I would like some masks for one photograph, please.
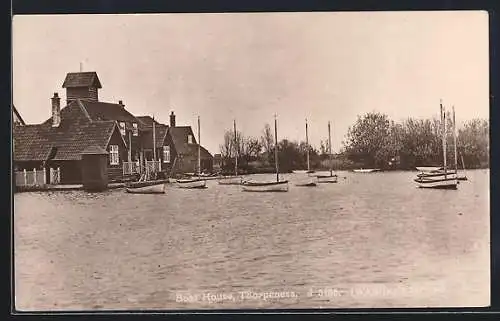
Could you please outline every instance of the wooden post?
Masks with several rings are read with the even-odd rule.
[[[34,176],[33,181],[33,185],[37,185],[37,181],[36,168],[33,168],[33,178]]]
[[[24,185],[27,185],[27,174],[26,169],[23,169],[24,181]]]
[[[306,119],[305,129],[306,131],[306,139],[307,159],[307,171],[310,171],[310,160],[309,151],[308,134],[308,130],[307,117]]]
[[[46,175],[46,167],[43,167],[43,182],[45,186],[47,184]]]
[[[57,167],[57,184],[60,184],[61,180],[61,174],[60,167]]]
[[[277,117],[275,114],[275,160],[276,174],[277,182],[279,182],[279,173],[278,156],[278,147],[277,130]]]

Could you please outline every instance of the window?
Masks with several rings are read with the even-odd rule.
[[[170,163],[170,146],[163,146],[163,162],[166,163]]]
[[[120,131],[121,135],[124,136],[125,136],[125,122],[121,122],[119,123]]]
[[[133,136],[138,136],[138,125],[137,123],[133,123]]]
[[[192,135],[188,135],[188,144],[193,144],[193,136]]]
[[[110,145],[110,165],[118,165],[119,163],[119,156],[118,145]]]

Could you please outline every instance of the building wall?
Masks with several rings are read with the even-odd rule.
[[[66,92],[67,100],[68,102],[72,100],[74,100],[78,98],[81,99],[87,99],[93,101],[98,101],[98,95],[97,90],[96,88],[78,87],[76,88],[67,88]]]
[[[110,155],[109,153],[107,161],[108,167],[108,181],[110,182],[123,180],[123,162],[128,160],[128,151],[126,147],[123,143],[120,132],[117,127],[114,131],[106,149],[110,154],[111,148],[110,145],[118,145],[119,157],[119,161],[118,165],[110,165]]]

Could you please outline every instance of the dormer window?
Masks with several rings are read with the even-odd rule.
[[[192,135],[188,135],[188,144],[193,144],[193,136]]]
[[[133,123],[133,136],[138,136],[138,125],[137,123]]]
[[[125,131],[125,122],[121,122],[119,123],[120,131],[121,135],[124,136],[125,136],[126,132]]]

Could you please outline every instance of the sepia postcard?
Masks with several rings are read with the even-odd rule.
[[[18,15],[13,17],[12,183],[13,189],[13,289],[16,311],[60,311],[290,309],[482,307],[490,306],[489,75],[488,13],[480,11],[337,12],[73,15]]]

